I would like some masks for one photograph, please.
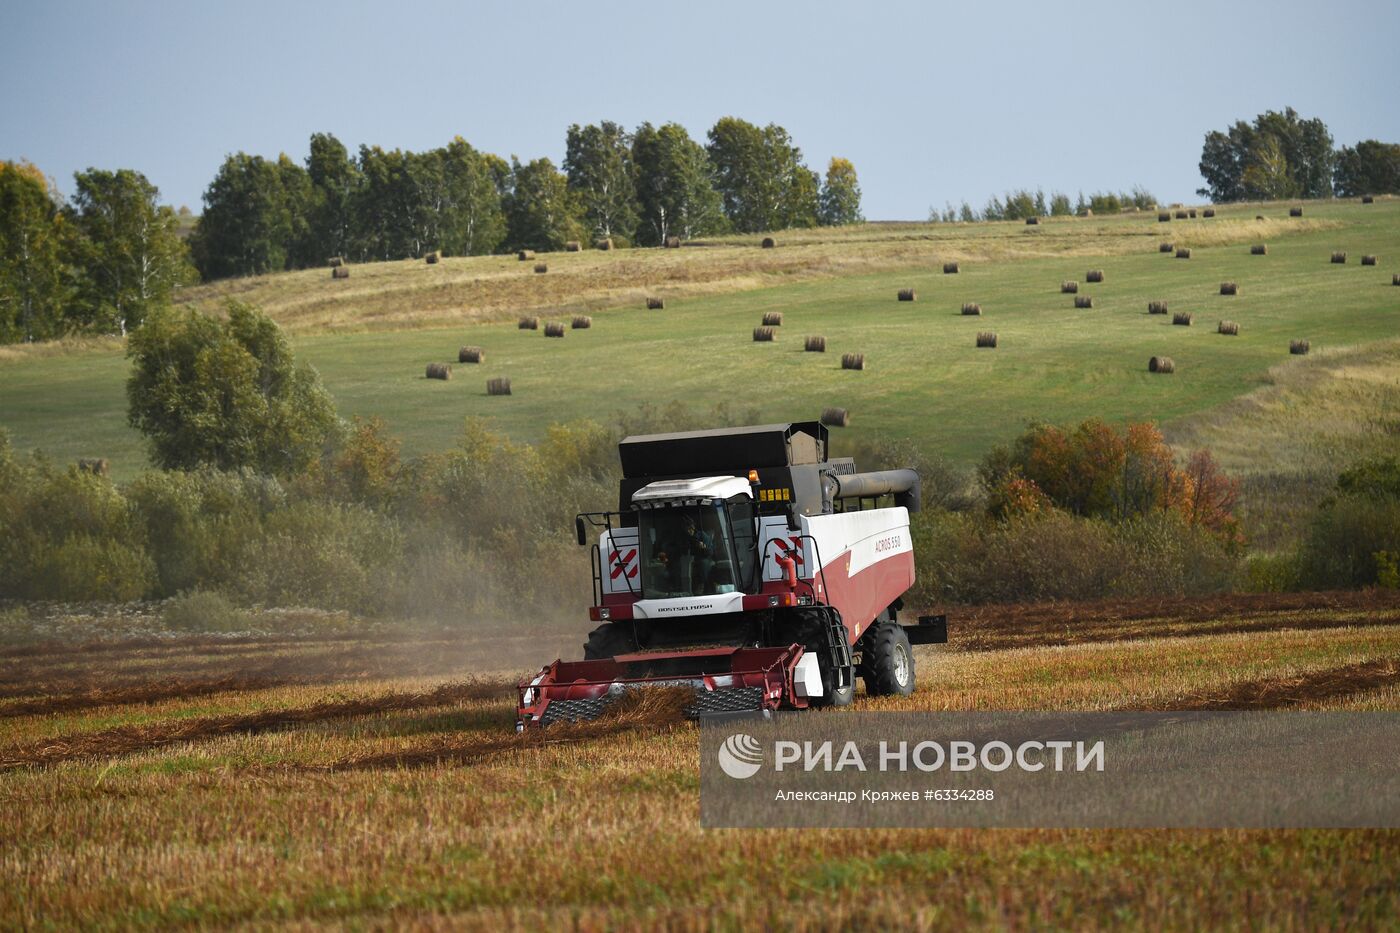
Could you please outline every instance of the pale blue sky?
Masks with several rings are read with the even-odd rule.
[[[697,139],[723,114],[786,125],[815,169],[837,154],[855,161],[871,219],[923,219],[929,206],[965,198],[980,207],[989,194],[1020,186],[1076,191],[1145,185],[1164,200],[1189,200],[1201,182],[1196,169],[1203,133],[1272,107],[1323,118],[1340,145],[1371,137],[1400,142],[1400,2],[1342,2],[964,3],[587,2],[473,3],[246,2],[0,2],[0,159],[27,158],[69,190],[73,171],[89,166],[137,168],[161,188],[165,200],[199,209],[200,195],[225,155],[238,150],[303,159],[311,132],[331,131],[353,149],[361,143],[423,150],[458,136],[503,156],[562,158],[565,128],[572,122],[681,122]]]

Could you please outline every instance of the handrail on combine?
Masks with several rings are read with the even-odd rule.
[[[799,543],[811,542],[814,562],[817,568],[808,579],[815,581],[820,577],[821,587],[823,594],[829,594],[829,588],[825,579],[825,569],[820,555],[819,544],[814,537],[809,534],[804,534],[795,537]],[[781,540],[794,540],[792,535],[785,538],[773,538],[766,542],[760,556],[760,573],[766,564],[769,554],[769,547],[774,546]]]
[[[590,527],[606,529],[610,543],[614,530],[611,518],[621,513],[606,511],[577,513],[575,520],[579,546],[587,545],[585,523]],[[595,542],[592,555],[594,570],[594,605],[600,605],[602,601],[602,556],[597,544]],[[631,596],[639,596],[630,578],[623,574],[623,579]],[[617,556],[618,552],[614,547],[613,553]],[[617,530],[621,530],[624,526],[619,526]]]

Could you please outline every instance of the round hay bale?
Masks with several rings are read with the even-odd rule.
[[[1289,216],[1295,218],[1303,216],[1303,207],[1294,207],[1289,209]]]
[[[484,361],[484,351],[481,347],[471,346],[464,346],[459,349],[459,355],[458,359],[459,363],[480,363]]]
[[[1377,266],[1377,256],[1373,255],[1363,255],[1361,259],[1361,266]]]
[[[591,316],[581,315],[574,315],[571,320],[571,329],[590,329],[592,321]]]
[[[1148,304],[1148,315],[1164,315],[1168,313],[1168,303],[1165,301],[1150,301]]]
[[[998,340],[996,332],[979,332],[976,336],[976,348],[996,348]]]
[[[898,291],[897,296],[898,301],[905,301],[912,302],[916,300],[916,294],[914,289],[902,289]]]
[[[595,242],[595,248],[599,250],[609,251],[614,249],[614,241],[610,238],[603,238]]]
[[[518,329],[523,330],[537,330],[539,325],[539,321],[538,317],[530,316],[520,317],[518,324]]]
[[[1250,255],[1267,255],[1267,244],[1256,244],[1251,246],[1250,251]]]
[[[344,265],[344,258],[341,256],[331,256],[327,261],[329,266],[333,268]]]
[[[826,338],[823,336],[809,336],[805,338],[804,352],[819,352],[824,353],[826,350]]]
[[[1336,264],[1345,264],[1347,260],[1347,253],[1344,251],[1334,251],[1331,255],[1331,263]]]
[[[533,269],[535,274],[543,274],[548,272],[548,268],[547,264],[542,262],[536,264]]]
[[[1074,300],[1074,307],[1077,309],[1091,309],[1093,306],[1093,300],[1091,296],[1076,296]]]
[[[680,237],[674,236],[667,237],[664,243],[664,247],[668,249],[679,249],[681,246],[681,241]]]
[[[1159,244],[1159,253],[1166,254],[1174,253],[1175,248],[1175,244],[1170,242],[1163,242]]]
[[[1025,218],[1025,225],[1038,225],[1040,221],[1039,217],[1033,216]]]
[[[451,376],[451,369],[447,364],[441,363],[429,363],[426,367],[426,379],[450,380]]]
[[[486,389],[488,396],[508,396],[512,394],[511,381],[508,377],[494,377],[487,380]]]
[[[1077,281],[1067,281],[1069,280],[1061,282],[1060,290],[1062,294],[1075,294],[1078,292],[1079,284]]]
[[[1265,219],[1263,215],[1256,215],[1255,220],[1258,221],[1264,221]]]
[[[1174,215],[1176,219],[1188,219],[1188,212],[1185,210],[1177,210]]]
[[[664,300],[659,297],[648,297],[646,300],[646,306],[648,310],[660,310],[664,309]]]
[[[1374,197],[1371,195],[1364,195],[1361,199],[1361,204],[1372,204],[1374,201]]]
[[[426,264],[438,264],[439,260],[439,253],[435,252],[428,252],[424,257]]]
[[[1223,296],[1234,296],[1238,295],[1238,285],[1234,282],[1222,282],[1220,285],[1220,294]]]
[[[959,263],[955,262],[949,262],[943,264],[943,274],[957,274],[959,271]]]
[[[967,302],[962,305],[961,314],[965,316],[979,316],[983,313],[979,303]]]
[[[1188,214],[1189,218],[1194,219],[1197,217],[1197,213],[1196,209],[1189,209]]]
[[[1177,248],[1174,258],[1190,260],[1193,251],[1189,248]]]
[[[81,458],[76,461],[77,469],[81,472],[89,473],[100,476],[109,476],[110,466],[109,460],[105,458]]]
[[[1309,340],[1294,340],[1290,341],[1290,353],[1294,355],[1305,355],[1309,353],[1310,349],[1310,345]]]
[[[1213,208],[1207,208],[1202,211],[1202,216],[1205,218],[1214,218],[1216,213]]]
[[[1239,334],[1239,326],[1237,322],[1222,320],[1218,323],[1217,334],[1236,336]]]
[[[561,322],[549,322],[545,324],[544,335],[548,338],[564,338],[566,331],[565,325]]]
[[[781,326],[783,322],[783,312],[765,312],[762,319],[763,326]]]
[[[1400,286],[1400,274],[1393,274],[1392,281],[1392,286]]]
[[[775,339],[775,330],[770,326],[760,326],[753,329],[753,342],[773,342]]]
[[[343,265],[332,267],[332,279],[346,279],[350,276],[350,271],[348,267]]]
[[[1164,211],[1160,211],[1157,216],[1158,221],[1163,223],[1168,222],[1172,219],[1170,212]]]
[[[843,428],[849,426],[849,414],[847,409],[831,407],[823,409],[820,418],[821,423],[829,427],[838,427]]]
[[[859,371],[865,369],[865,355],[860,353],[848,353],[842,355],[842,370],[855,370]]]
[[[1103,270],[1097,269],[1092,270],[1088,270],[1086,274],[1086,281],[1089,283],[1100,283],[1104,282],[1104,274]]]
[[[526,249],[522,249],[518,251],[517,256],[519,261],[525,261],[534,260],[536,255],[534,251]]]
[[[772,237],[764,237],[761,242],[761,248],[768,249],[776,248],[776,240]]]
[[[1171,358],[1163,356],[1154,356],[1150,358],[1148,368],[1150,373],[1161,374],[1169,374],[1174,373],[1174,362]]]
[[[565,246],[565,252],[580,252],[582,249],[582,245],[580,241],[574,240],[566,241]]]
[[[1186,312],[1177,312],[1172,314],[1172,324],[1176,326],[1192,326],[1193,314]]]

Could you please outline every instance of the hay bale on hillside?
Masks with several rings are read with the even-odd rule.
[[[1331,263],[1336,264],[1345,264],[1347,260],[1347,253],[1344,251],[1334,251],[1331,255]]]
[[[843,428],[849,426],[849,414],[847,410],[843,408],[832,407],[823,409],[820,418],[821,423],[829,427],[839,427]]]
[[[1250,251],[1250,255],[1267,255],[1267,244],[1256,244],[1251,246]]]
[[[1295,218],[1303,216],[1303,207],[1294,207],[1289,209],[1289,216]]]
[[[1194,219],[1197,217],[1197,213],[1196,209],[1188,209],[1188,215],[1190,219]]]
[[[1091,309],[1093,306],[1093,300],[1091,296],[1076,296],[1074,300],[1074,307],[1077,309]]]
[[[976,336],[976,348],[996,348],[998,339],[996,332],[979,332]]]
[[[897,300],[912,302],[916,300],[916,294],[914,289],[900,289],[897,294]]]
[[[842,370],[864,370],[865,366],[865,355],[860,353],[848,353],[842,355]]]
[[[820,352],[824,353],[826,350],[826,338],[823,336],[809,336],[805,338],[804,352]]]
[[[943,264],[943,274],[957,274],[959,271],[959,263],[955,262],[949,262]]]
[[[1193,314],[1186,312],[1175,312],[1172,316],[1172,324],[1176,326],[1191,326],[1193,321]]]
[[[537,330],[539,325],[539,321],[538,317],[532,316],[526,316],[520,318],[518,322],[518,329],[523,330]]]
[[[1400,274],[1393,274],[1392,283],[1393,286],[1400,286]]]
[[[1263,215],[1256,215],[1255,220],[1258,221],[1264,221],[1265,219]]]
[[[1158,222],[1170,222],[1172,218],[1170,212],[1164,211],[1160,211],[1157,216]]]
[[[447,364],[441,363],[429,363],[426,367],[426,379],[450,380],[451,376],[451,369]]]
[[[1025,218],[1025,225],[1038,225],[1040,221],[1039,217],[1033,216]]]
[[[1292,340],[1290,343],[1290,353],[1294,355],[1305,355],[1309,353],[1310,349],[1310,344],[1308,340]]]
[[[426,253],[424,257],[426,264],[439,264],[439,253],[435,251]]]
[[[331,256],[327,261],[329,266],[333,268],[344,265],[344,258],[341,256]]]
[[[614,249],[614,241],[610,238],[603,238],[595,242],[595,248],[604,251],[609,251]]]
[[[1104,274],[1103,270],[1097,269],[1092,270],[1088,270],[1086,274],[1086,281],[1090,283],[1100,283],[1104,282]]]
[[[1060,288],[1061,294],[1075,294],[1078,292],[1079,284],[1077,281],[1068,280],[1066,281],[1062,281]]]
[[[534,250],[522,249],[518,251],[517,256],[519,261],[527,261],[534,260],[536,256]]]
[[[670,236],[672,237],[667,237],[664,243],[664,247],[668,249],[679,249],[681,246],[681,239],[677,236]]]
[[[564,247],[566,252],[580,252],[582,249],[582,243],[576,240],[566,241]]]
[[[1190,260],[1192,253],[1192,249],[1183,247],[1176,249],[1175,258]]]
[[[775,339],[775,330],[770,326],[762,326],[753,328],[753,342],[773,342]]]
[[[762,319],[763,326],[781,326],[783,322],[783,312],[765,312]]]
[[[508,377],[494,377],[487,380],[486,389],[488,396],[508,396],[512,394],[511,381]]]
[[[343,265],[332,267],[332,279],[346,279],[350,276],[350,271],[348,267]]]
[[[1202,216],[1205,218],[1214,218],[1216,213],[1213,208],[1207,208],[1202,211]]]
[[[1217,333],[1224,335],[1238,336],[1239,332],[1239,326],[1237,322],[1222,320],[1218,324]]]
[[[771,249],[776,247],[776,240],[772,237],[764,237],[761,242],[761,248],[766,249]]]
[[[664,301],[662,298],[653,296],[646,299],[646,306],[648,310],[660,310],[664,309]]]
[[[1168,254],[1175,252],[1175,244],[1170,242],[1161,242],[1159,245],[1159,253]]]
[[[983,313],[979,303],[971,302],[967,302],[962,305],[961,314],[965,316],[979,316]]]
[[[110,464],[108,459],[104,458],[81,458],[76,461],[77,469],[81,472],[89,473],[100,476],[105,476],[109,475],[110,469]]]
[[[544,274],[548,272],[548,267],[546,263],[541,262],[536,264],[533,269],[535,274]]]
[[[464,346],[459,349],[459,363],[467,363],[474,364],[484,362],[484,352],[483,348],[475,346]]]
[[[1168,313],[1168,303],[1165,301],[1150,301],[1148,304],[1148,315],[1164,315]]]
[[[1234,282],[1222,282],[1220,285],[1220,294],[1223,296],[1236,296],[1238,293],[1238,285]]]
[[[1372,195],[1364,195],[1361,199],[1361,204],[1371,204],[1375,201]]]
[[[1188,219],[1188,212],[1185,210],[1177,210],[1174,215],[1175,219]]]
[[[566,332],[566,328],[562,322],[549,322],[545,324],[544,335],[548,338],[563,338]]]
[[[1149,372],[1157,374],[1169,374],[1174,373],[1174,362],[1171,358],[1163,356],[1152,356],[1149,361]]]
[[[571,329],[590,329],[592,321],[591,316],[581,315],[574,315],[571,320]]]
[[[1362,255],[1361,262],[1362,266],[1377,266],[1377,255]]]

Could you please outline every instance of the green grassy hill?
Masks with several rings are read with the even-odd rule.
[[[189,301],[213,310],[229,295],[259,303],[290,330],[299,356],[318,367],[344,415],[382,416],[410,454],[440,448],[453,439],[466,415],[486,415],[513,438],[536,439],[550,422],[589,418],[607,422],[644,402],[756,408],[773,420],[809,418],[833,404],[852,411],[852,439],[876,433],[906,437],[956,463],[969,464],[1034,418],[1060,422],[1095,416],[1192,425],[1191,439],[1202,440],[1202,417],[1293,372],[1305,372],[1400,335],[1400,289],[1390,283],[1400,264],[1400,200],[1385,198],[1370,206],[1351,202],[1309,203],[1303,219],[1288,219],[1286,204],[1222,208],[1216,218],[1159,223],[1154,213],[1022,224],[876,225],[783,234],[776,250],[760,250],[751,238],[733,238],[682,249],[548,255],[545,276],[509,256],[355,266],[348,281],[332,282],[326,269],[204,285],[187,293]],[[41,448],[58,460],[109,456],[118,476],[131,476],[146,463],[140,438],[125,425],[124,360],[120,344],[98,342],[65,347],[0,349],[0,420],[20,449]],[[514,325],[522,311],[565,322],[571,313],[592,313],[593,326],[553,340]],[[754,344],[750,333],[768,310],[785,314],[776,343]],[[1145,312],[1150,299],[1195,316],[1190,328]],[[1059,284],[1071,278],[1094,300],[1093,310],[1077,310]],[[514,396],[487,397],[484,381],[499,374],[512,378]],[[455,364],[462,343],[486,348],[483,365]],[[423,378],[429,361],[454,362],[450,383]],[[1175,359],[1175,375],[1148,374],[1153,354]],[[865,372],[842,371],[843,352],[866,353]],[[1158,253],[1162,241],[1193,248],[1189,261]],[[825,354],[803,352],[803,336],[825,335]],[[1310,357],[1289,357],[1289,340],[1311,340]],[[978,331],[997,332],[997,349],[974,348]],[[1216,334],[1221,318],[1240,323],[1239,337]],[[644,310],[648,293],[666,297],[665,311]],[[982,317],[960,315],[963,302],[981,303]],[[916,288],[917,302],[896,302],[897,289]],[[1220,296],[1219,284],[1238,282],[1239,296]],[[943,261],[960,260],[960,274],[943,275]],[[1090,268],[1105,270],[1102,285],[1085,281]],[[1360,266],[1364,253],[1380,254],[1378,267]],[[1348,251],[1345,266],[1329,262],[1332,250]],[[1254,242],[1268,242],[1267,256],[1249,255]]]

